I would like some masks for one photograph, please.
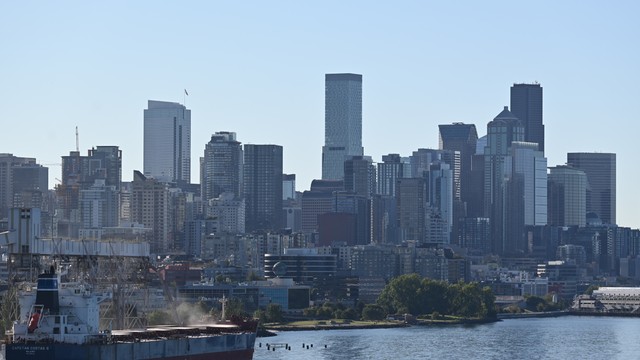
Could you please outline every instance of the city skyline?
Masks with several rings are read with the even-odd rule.
[[[217,131],[235,131],[244,144],[274,143],[283,146],[284,172],[297,174],[297,190],[308,189],[312,179],[320,179],[323,117],[323,77],[325,73],[348,72],[363,74],[363,144],[366,154],[379,163],[383,154],[398,153],[405,157],[418,148],[437,148],[438,124],[461,122],[476,125],[479,137],[486,134],[486,125],[495,115],[496,109],[509,104],[509,87],[516,83],[539,81],[544,88],[545,153],[549,166],[563,165],[569,152],[617,153],[617,222],[622,226],[640,227],[634,213],[638,199],[632,187],[638,171],[633,166],[634,114],[624,107],[638,97],[637,51],[628,46],[639,30],[632,17],[636,3],[614,7],[554,5],[554,13],[524,5],[470,4],[459,9],[447,5],[413,5],[391,8],[350,4],[342,15],[327,16],[331,9],[293,7],[291,11],[304,14],[285,27],[263,20],[265,8],[223,7],[220,25],[207,25],[194,8],[166,7],[155,9],[159,19],[167,19],[172,12],[195,21],[181,29],[163,30],[161,20],[143,20],[148,26],[130,26],[144,14],[144,7],[117,5],[104,8],[81,5],[68,14],[46,3],[32,11],[12,3],[2,17],[0,28],[9,35],[8,45],[16,55],[0,60],[8,74],[0,89],[0,102],[12,124],[5,129],[1,152],[36,158],[39,164],[54,164],[75,148],[74,127],[80,126],[80,151],[98,145],[117,145],[123,152],[123,180],[131,180],[132,169],[143,170],[141,112],[149,98],[184,103],[184,87],[189,91],[185,106],[192,111],[191,180],[198,179],[198,160],[208,139]],[[199,49],[197,42],[225,27],[238,30],[227,38],[217,38],[217,51]],[[173,54],[161,57],[166,34],[169,41],[180,41],[191,56],[181,59]],[[395,14],[406,22],[396,28],[379,29],[363,22],[383,19]],[[123,12],[123,25],[112,35],[99,27]],[[254,28],[242,31],[228,21],[235,16],[242,24],[254,22],[269,32],[260,35]],[[311,21],[313,11],[329,19],[336,28],[321,32],[322,21]],[[292,34],[275,40],[294,25],[308,32],[308,40]],[[539,33],[518,24],[545,19],[547,28],[536,27]],[[61,172],[55,165],[48,165],[52,185]],[[83,14],[76,25],[65,25],[65,17]],[[348,23],[355,11],[363,11],[363,20]],[[505,48],[510,55],[496,60],[494,53]],[[340,40],[334,37],[340,30],[352,32]],[[340,57],[329,54],[329,45],[335,45]],[[470,21],[462,30],[455,30],[460,21]],[[318,61],[307,61],[319,53],[327,53]],[[211,63],[214,54],[230,54]],[[574,19],[565,18],[568,12],[578,11]],[[434,18],[430,25],[419,16]],[[591,27],[594,21],[608,26]],[[511,34],[504,34],[504,27],[512,28]],[[466,33],[471,28],[478,29],[477,34]]]

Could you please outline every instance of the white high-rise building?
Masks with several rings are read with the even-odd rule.
[[[529,142],[518,142],[514,141],[511,145],[512,159],[512,172],[522,176],[523,185],[524,225],[531,225],[538,226],[547,225],[547,160],[544,156],[543,152],[538,150],[538,144]]]
[[[191,148],[190,144],[191,112],[183,105],[178,103],[148,100],[148,109],[144,109],[144,176],[152,177],[161,182],[175,182],[190,183],[190,158]]]
[[[362,138],[362,75],[345,73],[346,74],[325,74],[325,144],[322,150],[322,179],[333,180],[340,180],[344,178],[344,162],[351,157],[363,155]]]

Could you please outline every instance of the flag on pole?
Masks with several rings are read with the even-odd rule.
[[[189,95],[186,89],[184,89],[185,95],[189,96],[187,95]]]

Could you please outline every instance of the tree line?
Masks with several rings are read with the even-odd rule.
[[[436,314],[458,316],[466,318],[495,318],[496,314],[495,303],[495,297],[489,287],[482,288],[475,282],[467,283],[461,282],[453,284],[421,277],[416,274],[407,274],[395,278],[386,285],[377,300],[377,304],[383,308],[387,314],[401,314],[408,313],[414,315]]]

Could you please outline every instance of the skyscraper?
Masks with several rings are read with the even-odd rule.
[[[370,199],[375,192],[376,184],[376,178],[375,169],[370,156],[354,156],[344,162],[344,187],[347,192],[352,192]]]
[[[211,138],[210,142],[206,144],[204,153],[203,174],[202,195],[205,200],[216,198],[221,194],[225,192],[233,193],[235,197],[242,197],[242,187],[243,155],[241,143],[236,140],[236,134],[232,132],[216,132]]]
[[[362,75],[345,73],[346,74],[325,74],[325,144],[322,150],[322,179],[341,180],[344,176],[344,161],[351,156],[363,156],[362,137]]]
[[[426,191],[428,208],[426,214],[426,241],[430,243],[450,243],[452,227],[454,223],[454,175],[450,165],[444,162],[436,161],[429,166],[429,170],[425,172],[423,176],[426,182]]]
[[[404,177],[404,168],[406,165],[402,160],[399,154],[382,155],[382,163],[377,163],[377,194],[388,196],[396,196],[396,183],[398,179]]]
[[[282,191],[283,161],[283,147],[278,145],[261,145],[245,144],[244,149],[244,186],[246,231],[266,230],[277,231],[282,228]]]
[[[427,196],[424,178],[401,178],[397,180],[396,192],[397,210],[397,222],[400,234],[400,241],[414,240],[419,243],[423,243],[425,239],[425,232],[426,200]]]
[[[612,153],[567,153],[567,164],[577,169],[584,171],[587,177],[587,188],[586,211],[596,213],[605,224],[616,224],[616,154]]]
[[[476,147],[478,139],[477,131],[474,124],[454,123],[452,124],[439,125],[439,148],[445,150],[458,151],[460,154],[460,188],[459,190],[462,201],[467,202],[471,196],[469,194],[469,181],[471,178],[472,162],[472,158],[476,151]]]
[[[519,120],[505,106],[503,111],[487,124],[487,144],[484,150],[484,202],[484,217],[491,218],[492,244],[492,251],[496,254],[502,255],[509,251],[508,234],[506,227],[508,223],[505,218],[506,210],[505,204],[507,188],[505,186],[505,164],[509,155],[512,142],[524,140],[524,128]]]
[[[13,168],[17,166],[28,165],[35,166],[36,160],[33,158],[25,158],[17,157],[12,154],[2,153],[4,154],[0,154],[0,218],[5,218],[8,214],[9,210],[12,206],[14,193],[13,186]],[[41,190],[46,191],[46,188]]]
[[[131,215],[132,221],[142,224],[146,227],[153,229],[153,235],[150,247],[151,253],[157,254],[161,254],[169,250],[169,192],[167,184],[160,182],[156,179],[148,178],[138,171],[134,171],[132,185],[131,210]]]
[[[191,110],[178,103],[148,100],[148,109],[144,109],[144,175],[163,182],[190,183],[190,158],[191,148],[190,144],[191,134]]]
[[[535,83],[533,84],[514,84],[511,88],[511,111],[515,117],[519,119],[524,127],[525,134],[524,141],[538,143],[538,150],[545,151],[545,142],[543,118],[543,92],[540,84]]]
[[[577,226],[584,227],[586,224],[586,203],[587,177],[584,171],[573,168],[569,166],[557,166],[550,168],[548,180],[549,196],[548,206],[549,220],[549,225],[556,226]]]
[[[61,218],[58,222],[58,235],[75,238],[79,235],[78,230],[82,226],[81,201],[80,192],[92,188],[97,180],[101,180],[104,186],[118,193],[121,187],[122,152],[118,146],[98,146],[89,150],[86,156],[81,155],[79,151],[71,151],[68,156],[62,156],[62,184],[56,188],[61,210]],[[118,208],[118,200],[114,206]]]

